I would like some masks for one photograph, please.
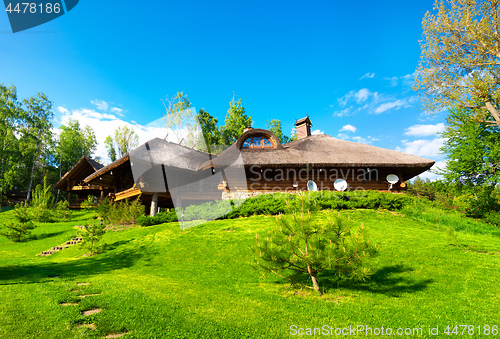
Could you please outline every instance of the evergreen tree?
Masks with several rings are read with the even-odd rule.
[[[265,237],[261,237],[257,234],[257,244],[253,249],[256,255],[255,264],[260,268],[308,288],[315,290],[318,294],[322,294],[319,283],[319,273],[326,270],[334,270],[338,276],[353,279],[363,279],[368,276],[370,272],[365,263],[367,258],[375,254],[375,248],[366,240],[363,223],[359,229],[354,228],[342,219],[339,213],[335,219],[329,221],[325,224],[319,221],[313,221],[313,215],[306,201],[306,196],[302,193],[297,195],[297,204],[293,204],[287,201],[288,214],[276,216],[276,225]],[[308,275],[312,283],[311,287],[300,282],[300,276]],[[283,276],[280,271],[284,271]]]
[[[226,145],[230,145],[234,143],[239,137],[243,132],[246,127],[250,127],[252,123],[251,117],[248,117],[245,113],[245,109],[241,103],[241,98],[236,101],[234,96],[229,104],[230,106],[227,112],[225,119],[225,124],[222,130],[222,136],[223,140]]]

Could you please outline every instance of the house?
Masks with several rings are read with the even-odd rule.
[[[282,145],[277,137],[269,130],[247,128],[236,142],[218,156],[198,151],[160,139],[153,139],[113,163],[94,172],[85,178],[84,182],[92,187],[100,186],[102,191],[110,190],[112,198],[116,201],[139,197],[146,206],[152,205],[151,214],[155,213],[158,206],[171,207],[181,204],[185,206],[192,202],[214,199],[240,199],[271,192],[294,192],[313,189],[324,190],[373,190],[399,192],[406,189],[405,182],[431,168],[435,161],[396,151],[334,138],[325,134],[311,135],[311,120],[307,117],[296,121],[297,140]]]
[[[103,168],[103,165],[84,155],[55,185],[55,189],[62,190],[67,192],[67,199],[70,204],[70,208],[80,208],[81,203],[86,200],[87,200],[88,196],[93,196],[95,201],[98,201],[108,195],[110,191],[107,186],[89,184],[84,181],[84,179],[93,173]]]

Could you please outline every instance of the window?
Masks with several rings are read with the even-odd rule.
[[[243,143],[242,148],[270,148],[274,147],[272,142],[268,137],[264,136],[254,136],[247,138]]]

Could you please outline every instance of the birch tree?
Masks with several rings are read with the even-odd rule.
[[[416,76],[413,89],[419,92],[424,105],[427,111],[435,111],[448,107],[461,107],[470,109],[470,114],[474,116],[476,122],[500,126],[500,117],[499,113],[500,101],[500,17],[499,12],[500,0],[436,0],[433,12],[427,12],[423,20],[423,39],[420,43],[421,49],[421,60],[416,72]]]

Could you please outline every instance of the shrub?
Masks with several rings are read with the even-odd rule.
[[[44,177],[44,183],[43,188],[41,185],[37,185],[35,189],[33,190],[32,194],[32,198],[30,202],[30,207],[37,207],[43,209],[49,210],[53,207],[54,201],[54,197],[52,193],[52,188],[48,185],[47,181],[47,177]]]
[[[498,211],[490,211],[485,215],[484,219],[488,222],[498,227],[500,227],[500,212]]]
[[[26,207],[22,207],[19,205],[17,205],[14,211],[14,216],[16,220],[8,224],[4,223],[6,230],[1,232],[0,234],[11,240],[15,242],[20,242],[26,239],[35,227],[31,219],[30,213]]]
[[[142,226],[150,226],[159,224],[163,223],[174,222],[178,221],[177,216],[173,208],[172,210],[168,211],[161,212],[152,217],[150,216],[143,216],[139,217],[137,223]]]
[[[91,209],[96,207],[97,201],[96,197],[89,195],[86,200],[85,200],[80,204],[80,208],[85,209]]]
[[[72,215],[72,213],[69,208],[69,202],[65,200],[63,201],[59,201],[56,206],[56,208],[54,212],[55,216],[58,220],[61,220],[66,221],[71,219]]]
[[[140,197],[138,197],[131,202],[127,200],[122,201],[118,202],[110,202],[107,198],[103,200],[96,210],[97,213],[105,223],[112,225],[118,225],[133,224],[137,223],[140,217],[144,215],[144,207],[141,203]]]
[[[98,244],[102,238],[106,231],[105,228],[106,226],[101,219],[99,222],[98,220],[94,220],[91,224],[86,224],[80,233],[83,240],[81,246],[87,250],[89,255],[93,255],[97,253],[103,249],[105,245],[98,245]]]
[[[255,260],[257,267],[287,279],[298,284],[297,276],[308,274],[313,286],[301,285],[315,290],[318,294],[322,294],[319,285],[318,273],[327,270],[334,270],[339,277],[346,277],[352,279],[363,279],[369,275],[369,270],[365,264],[366,258],[375,254],[375,246],[370,245],[365,238],[363,223],[359,229],[353,228],[341,218],[339,214],[332,220],[325,224],[313,220],[313,215],[309,209],[306,194],[298,194],[294,202],[288,200],[286,206],[288,213],[284,215],[280,213],[276,218],[276,227],[268,232],[267,236],[263,237],[256,235],[256,245],[252,248],[256,255]],[[278,271],[290,272],[288,275],[281,275]]]

